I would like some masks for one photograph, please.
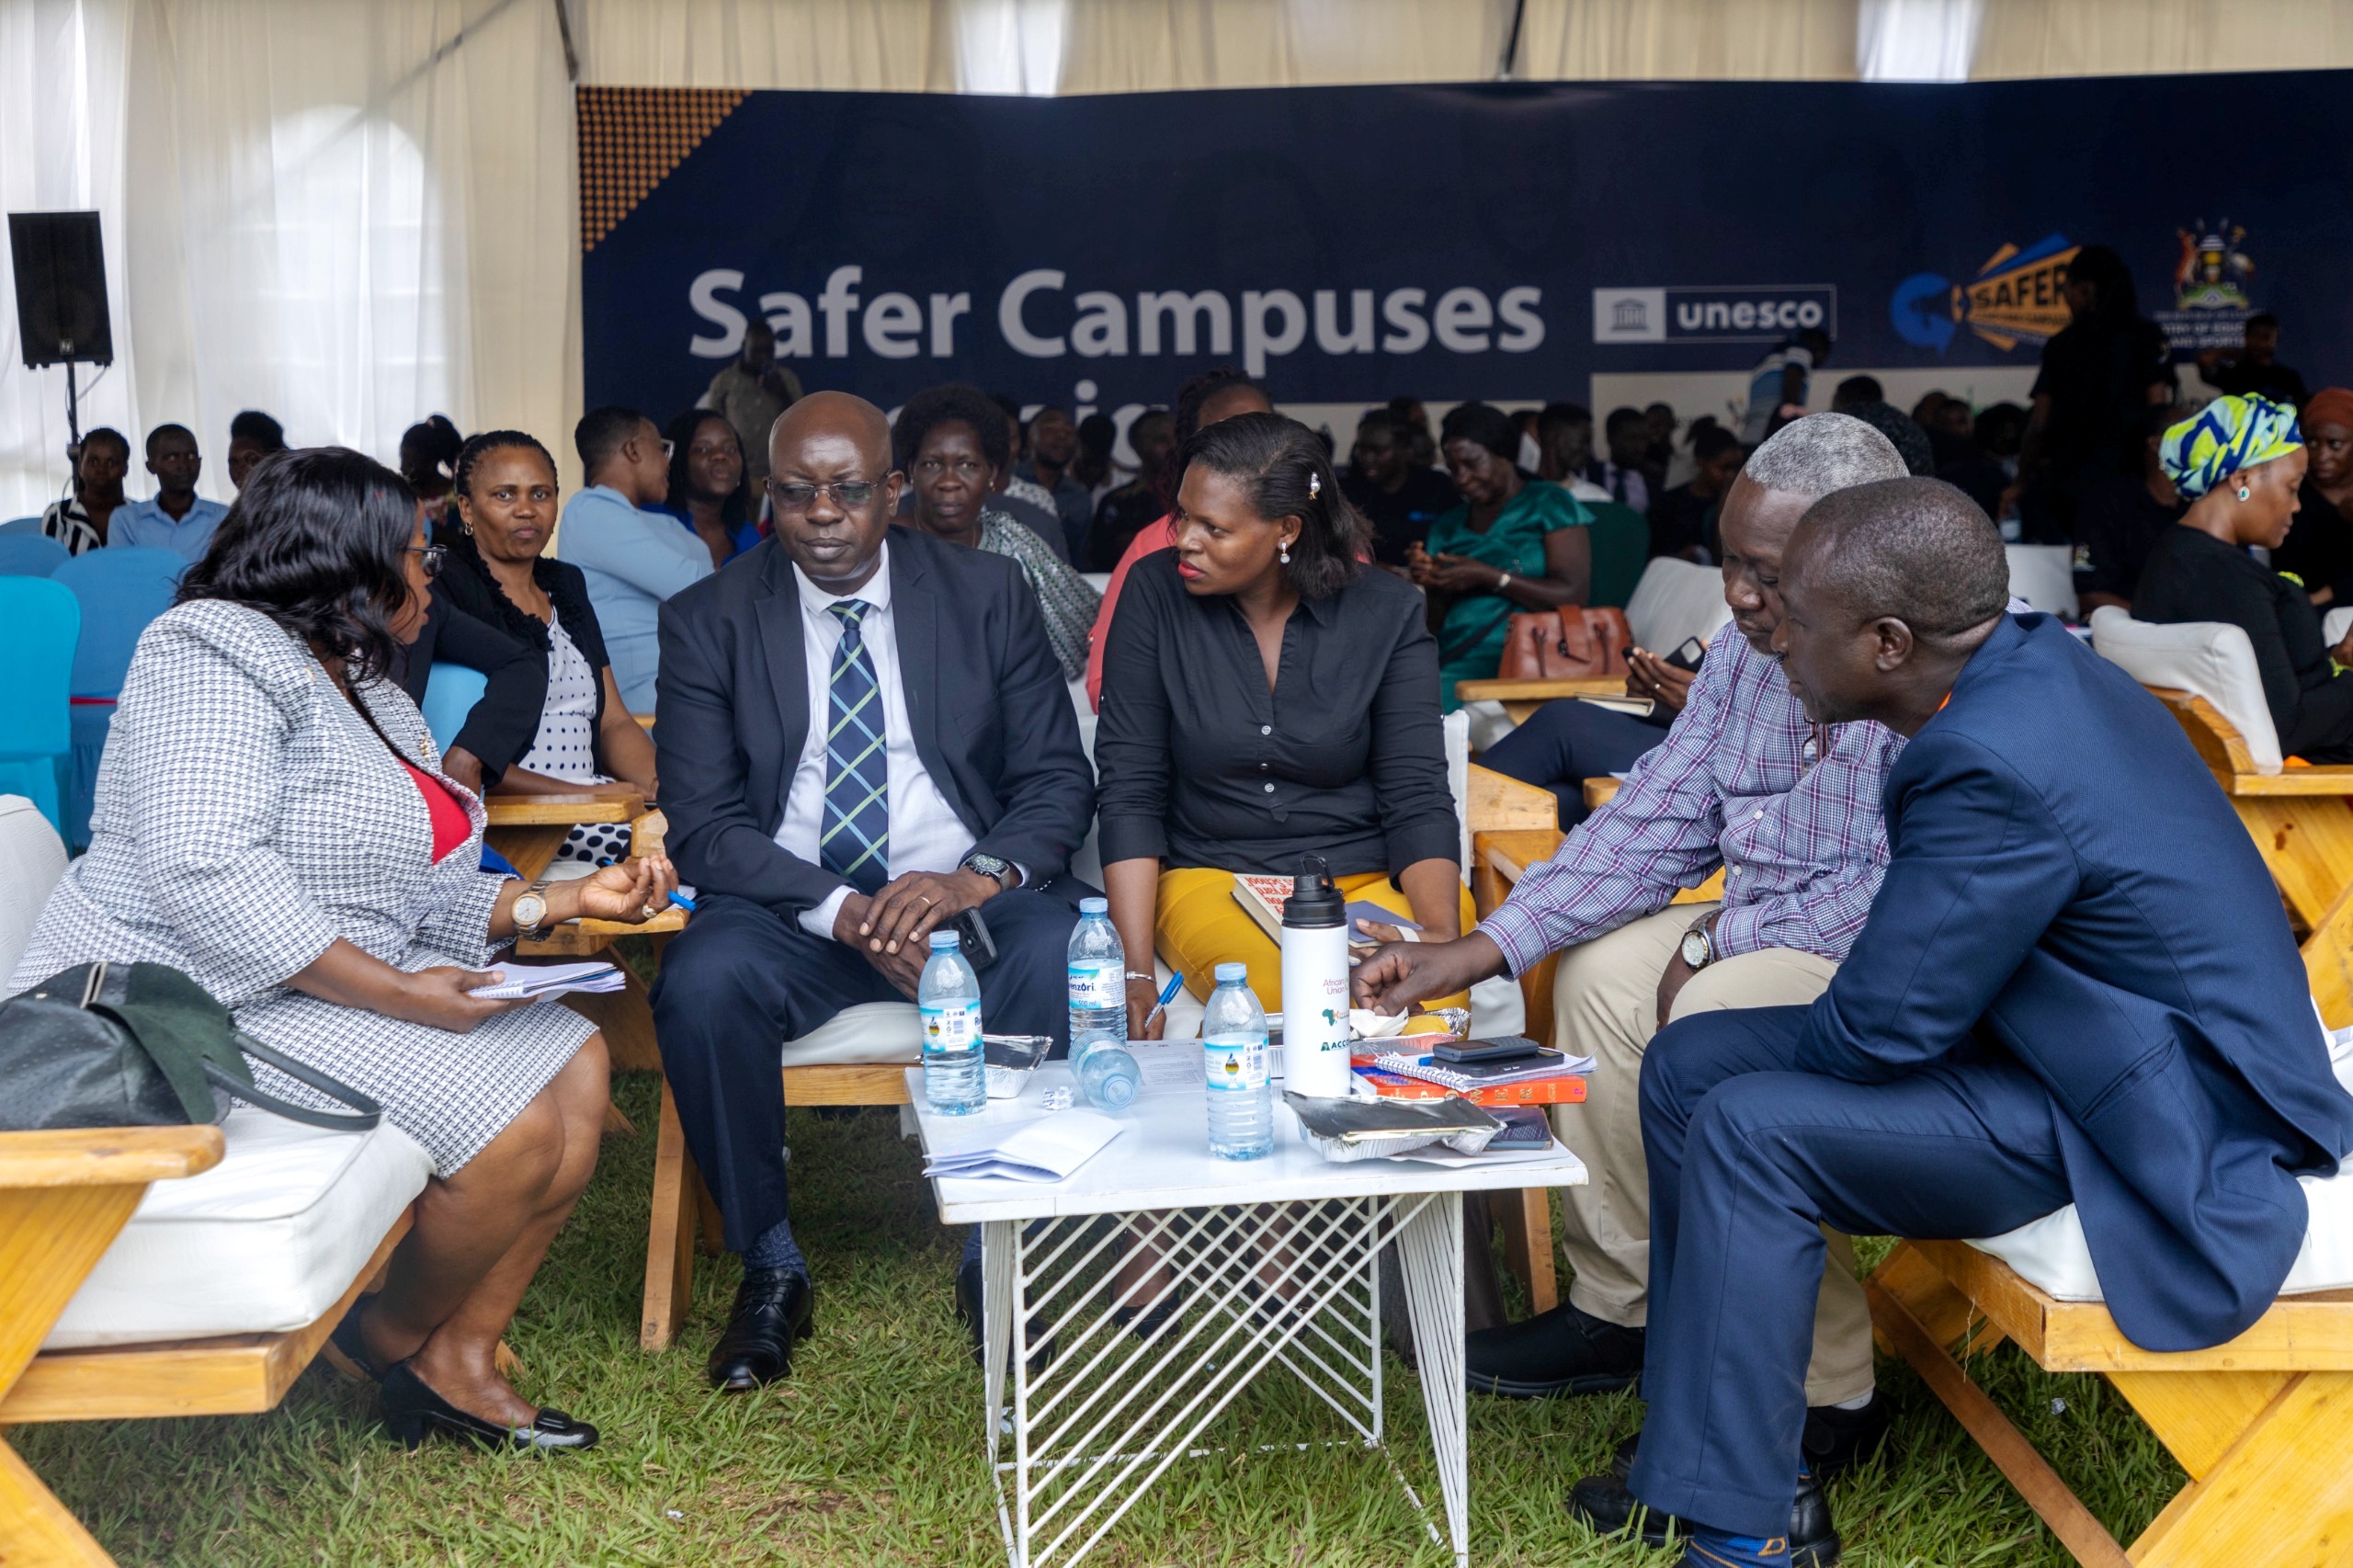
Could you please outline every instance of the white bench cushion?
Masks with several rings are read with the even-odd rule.
[[[2104,1299],[2075,1206],[2069,1206],[2002,1235],[1968,1244],[2002,1260],[2022,1277],[2058,1301],[2098,1301]],[[2304,1243],[2281,1290],[2282,1295],[2353,1287],[2353,1162],[2336,1176],[2300,1177],[2308,1206],[2308,1227]],[[2331,1046],[2338,1082],[2353,1093],[2353,1028],[2342,1032]]]
[[[223,1122],[226,1153],[221,1164],[197,1176],[153,1183],[125,1228],[69,1304],[42,1347],[62,1349],[298,1330],[324,1316],[349,1289],[397,1218],[426,1187],[430,1159],[415,1142],[388,1123],[362,1135],[311,1129],[251,1107],[237,1106]]]
[[[1720,569],[1662,556],[1649,562],[1627,603],[1626,615],[1636,643],[1663,656],[1675,651],[1687,638],[1697,637],[1705,644],[1731,617]]]
[[[35,922],[67,864],[67,854],[58,835],[32,801],[23,796],[0,794],[0,979],[13,971],[30,937]]]
[[[2009,591],[2013,598],[2025,601],[2033,610],[2051,614],[2071,621],[2076,619],[2079,604],[2073,580],[2073,550],[2063,545],[2034,545],[2011,543],[2004,547],[2009,569]]]
[[[2138,620],[2113,606],[2102,606],[2091,617],[2093,645],[2100,655],[2120,665],[2143,686],[2188,691],[2205,699],[2241,733],[2257,772],[2278,773],[2283,759],[2249,640],[2244,630],[2230,624],[2192,622],[2159,624]]]

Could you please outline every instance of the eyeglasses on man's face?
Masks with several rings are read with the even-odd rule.
[[[846,511],[858,511],[871,503],[881,487],[877,482],[845,481],[818,485],[801,482],[782,483],[772,479],[767,482],[768,494],[777,511],[782,514],[804,515],[814,503],[821,491],[828,494],[836,506]]]

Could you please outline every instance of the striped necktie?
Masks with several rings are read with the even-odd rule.
[[[826,787],[819,848],[820,864],[870,895],[887,881],[889,822],[887,752],[882,705],[872,661],[859,633],[861,618],[874,606],[854,598],[827,607],[842,623],[843,634],[830,666]]]

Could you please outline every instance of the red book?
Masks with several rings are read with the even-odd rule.
[[[1582,1074],[1570,1074],[1477,1090],[1462,1096],[1484,1108],[1581,1103],[1586,1099],[1586,1077]],[[1443,1099],[1455,1092],[1441,1085],[1389,1073],[1370,1065],[1370,1058],[1357,1058],[1354,1070],[1358,1079],[1370,1085],[1379,1097],[1406,1099]]]

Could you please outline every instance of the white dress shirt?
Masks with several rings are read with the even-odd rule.
[[[954,870],[977,842],[932,780],[914,744],[897,657],[887,542],[882,544],[874,575],[854,594],[835,597],[819,587],[794,564],[792,571],[801,606],[810,723],[774,842],[792,854],[817,864],[826,787],[831,668],[844,629],[828,607],[856,598],[871,606],[860,620],[860,633],[878,685],[885,727],[888,819],[887,877],[917,871],[943,873]],[[804,930],[831,938],[841,904],[851,891],[846,885],[799,917]]]

